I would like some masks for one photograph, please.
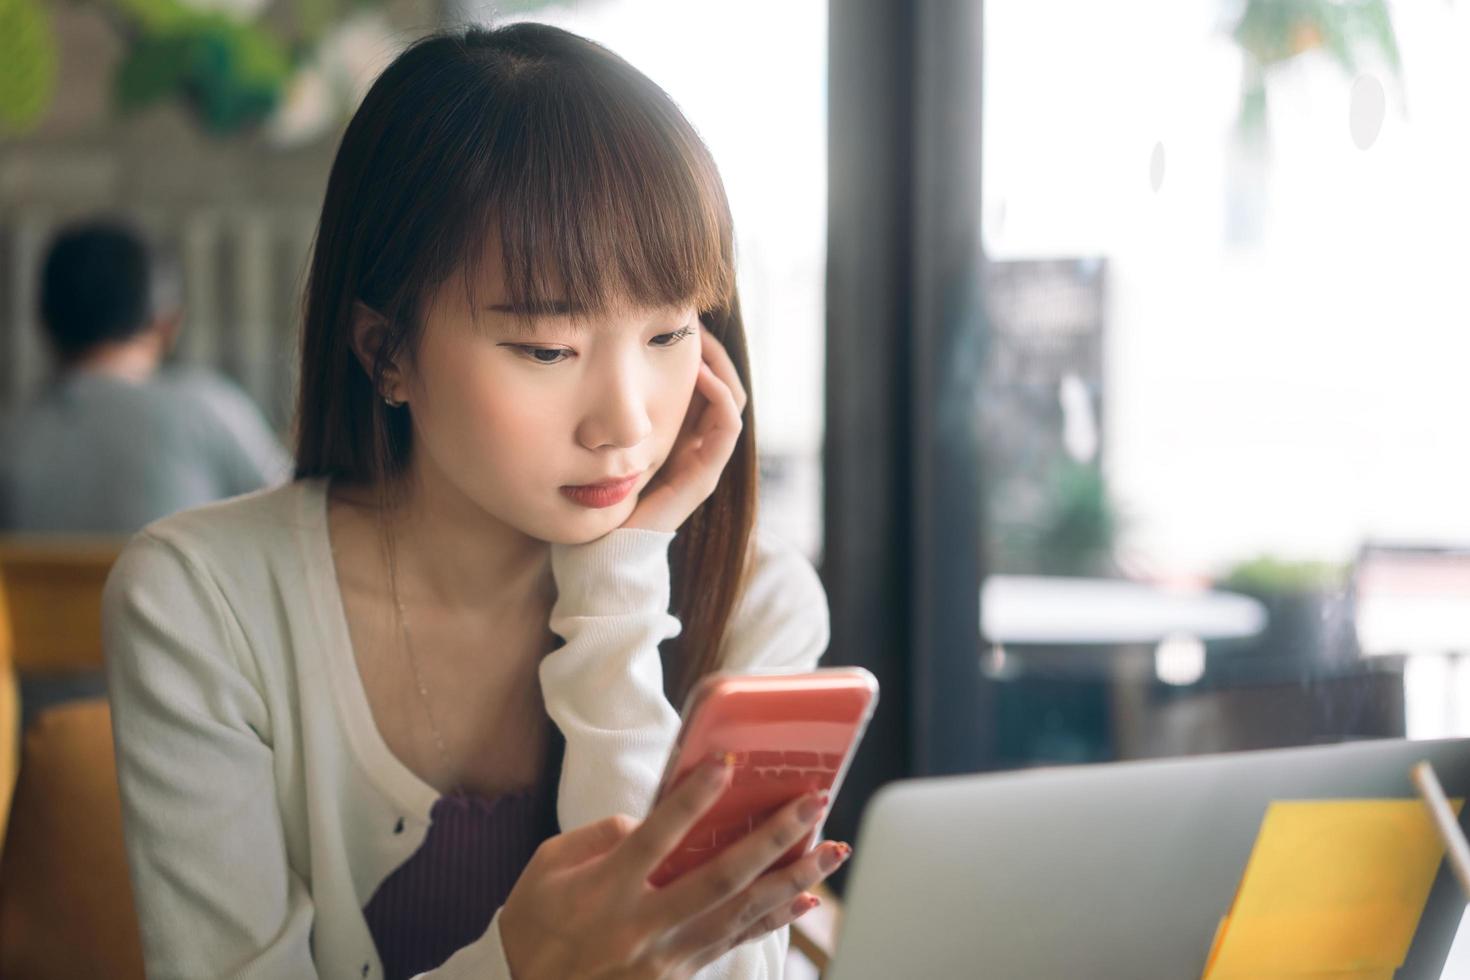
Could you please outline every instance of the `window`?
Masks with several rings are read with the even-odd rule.
[[[1013,685],[1002,696],[1008,764],[1097,759],[1407,733],[1424,736],[1470,733],[1470,625],[1452,609],[1470,602],[1465,550],[1470,543],[1465,365],[1470,363],[1470,306],[1460,285],[1470,257],[1470,144],[1461,95],[1470,84],[1470,12],[1451,4],[1274,4],[1261,0],[1141,0],[1125,5],[1047,0],[988,0],[985,6],[982,231],[991,337],[982,412],[988,567],[986,672]],[[1426,605],[1452,614],[1425,618]]]

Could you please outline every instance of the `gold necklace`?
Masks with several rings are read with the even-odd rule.
[[[396,562],[390,556],[389,565],[390,588],[401,629],[406,656],[412,671],[422,707],[427,718],[431,734],[446,774],[451,774],[453,770],[445,742],[435,716],[426,683],[413,647],[410,626],[397,585]]]

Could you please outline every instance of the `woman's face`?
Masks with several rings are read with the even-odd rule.
[[[491,517],[536,539],[566,544],[590,542],[619,526],[631,515],[639,495],[671,452],[689,407],[702,356],[696,308],[644,309],[621,305],[602,314],[575,321],[567,316],[536,317],[529,332],[524,317],[504,305],[505,288],[496,280],[473,292],[484,305],[472,315],[463,281],[452,278],[433,297],[399,397],[407,398],[413,418],[415,476],[456,494]]]

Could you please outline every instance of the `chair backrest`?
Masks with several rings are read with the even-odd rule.
[[[0,579],[4,584],[11,624],[12,656],[16,671],[27,674],[54,674],[99,670],[102,665],[101,634],[101,594],[106,578],[126,539],[111,537],[84,537],[37,535],[0,535]]]
[[[25,734],[21,770],[0,868],[0,977],[42,980],[103,976],[120,980],[144,977],[141,946],[124,851],[120,802],[114,763],[110,713],[105,700],[93,699],[51,708],[40,715]]]
[[[102,666],[101,597],[106,577],[122,547],[123,539],[0,535],[0,837],[5,843],[0,865],[0,977],[142,976],[141,955],[122,845],[121,819],[106,702],[90,702],[42,713],[18,748],[19,706],[16,674],[55,675],[95,672]]]
[[[3,575],[0,575],[0,840],[4,839],[12,796],[16,780],[19,762],[18,738],[20,729],[18,689],[12,656],[13,646],[13,630],[3,582]]]

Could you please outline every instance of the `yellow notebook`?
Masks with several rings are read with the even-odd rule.
[[[1389,980],[1406,957],[1444,851],[1423,802],[1412,800],[1338,800],[1276,802],[1269,805],[1231,910],[1218,929],[1204,973],[1205,980],[1261,980],[1290,977],[1318,980]],[[1465,801],[1452,801],[1458,815]]]

